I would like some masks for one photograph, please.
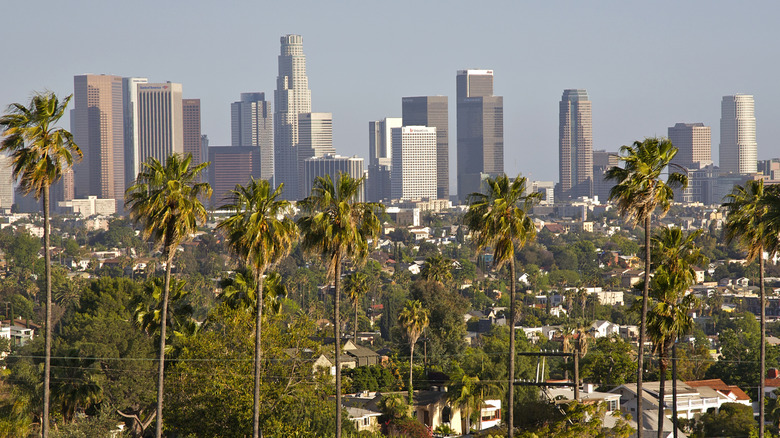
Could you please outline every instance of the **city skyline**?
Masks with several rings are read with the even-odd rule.
[[[450,96],[450,192],[455,193],[455,92],[451,78],[454,71],[466,68],[492,68],[497,73],[495,94],[505,96],[505,172],[510,175],[522,174],[536,180],[557,180],[558,157],[553,153],[539,155],[529,164],[527,157],[536,151],[556,148],[558,101],[562,89],[585,88],[593,102],[593,148],[611,150],[648,136],[665,135],[667,128],[681,121],[701,122],[713,128],[713,161],[718,162],[720,97],[744,92],[756,96],[758,159],[779,156],[775,145],[780,129],[769,122],[780,116],[780,96],[771,73],[776,62],[769,56],[762,41],[774,41],[780,33],[769,20],[780,8],[775,4],[746,5],[712,2],[659,2],[645,5],[602,2],[591,5],[568,5],[563,11],[555,5],[528,5],[503,2],[465,16],[454,14],[460,4],[456,2],[444,11],[433,5],[415,4],[420,16],[402,14],[406,1],[385,12],[386,20],[374,20],[379,6],[365,5],[355,8],[306,2],[304,14],[286,10],[280,5],[240,5],[227,8],[195,2],[184,12],[172,5],[157,5],[155,14],[131,5],[70,6],[44,1],[41,5],[73,29],[59,40],[44,64],[13,47],[7,57],[20,61],[26,68],[4,68],[5,86],[0,86],[0,104],[27,101],[33,90],[49,89],[63,95],[72,93],[72,77],[87,72],[146,77],[183,83],[185,96],[201,98],[203,131],[214,144],[230,144],[230,105],[241,92],[260,91],[268,95],[275,89],[279,35],[301,34],[306,42],[307,66],[315,101],[312,111],[330,111],[334,118],[334,147],[339,154],[366,156],[365,122],[401,114],[400,96],[437,95]],[[109,42],[94,39],[95,29],[131,41],[123,51]],[[657,23],[659,31],[650,35],[636,31],[634,25],[639,18]],[[201,35],[199,29],[229,22],[231,30],[223,35]],[[377,50],[407,45],[425,38],[432,50]],[[10,17],[34,13],[30,4],[5,5]],[[0,32],[8,38],[21,32],[20,22],[10,21]],[[443,13],[441,22],[422,26],[427,13]],[[155,52],[147,48],[174,41],[177,49]],[[727,53],[739,53],[741,63],[721,62]],[[260,28],[248,24],[258,17],[274,17]],[[339,22],[344,26],[324,26],[325,22]],[[636,68],[648,64],[659,64],[659,68]],[[187,20],[168,20],[173,13]],[[59,65],[55,72],[45,66],[51,63]],[[142,33],[134,23],[145,22]],[[559,56],[564,47],[568,57]],[[586,30],[578,24],[590,23]]]

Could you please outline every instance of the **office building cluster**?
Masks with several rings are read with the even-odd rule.
[[[313,112],[302,36],[285,34],[280,40],[277,81],[272,104],[263,92],[244,92],[230,105],[231,145],[211,145],[201,129],[201,100],[184,97],[182,83],[150,82],[147,78],[87,74],[74,76],[74,101],[71,111],[71,130],[84,158],[72,167],[52,190],[53,205],[66,211],[82,204],[93,205],[96,200],[113,200],[117,211],[122,213],[124,194],[150,156],[163,161],[172,153],[191,154],[193,166],[207,161],[211,163],[202,176],[214,189],[211,208],[225,204],[236,184],[246,184],[250,178],[269,179],[276,185],[283,184],[282,196],[292,202],[308,196],[315,178],[329,175],[334,181],[341,171],[366,180],[360,199],[390,203],[467,201],[469,194],[484,190],[484,180],[504,173],[504,97],[494,95],[494,70],[466,69],[455,72],[456,163],[450,166],[449,101],[447,96],[402,96],[400,117],[389,116],[369,122],[368,159],[339,156],[333,143],[334,118],[331,112]],[[679,151],[672,162],[672,169],[688,173],[690,185],[675,197],[682,202],[719,203],[735,183],[757,178],[780,180],[780,159],[758,163],[753,95],[738,94],[722,98],[720,127],[719,168],[712,160],[711,128],[703,123],[678,123],[668,129],[668,136]],[[559,181],[530,181],[529,188],[543,193],[543,205],[585,198],[607,200],[613,184],[603,178],[608,169],[619,164],[618,152],[593,148],[592,103],[585,89],[564,89],[559,105]],[[14,201],[8,157],[0,156],[0,209],[10,209]],[[101,208],[77,208],[81,211],[110,210],[110,201],[100,202]],[[450,169],[454,169],[457,187],[450,190]]]

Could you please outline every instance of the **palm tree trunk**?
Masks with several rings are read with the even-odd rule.
[[[760,364],[759,395],[758,399],[759,405],[759,438],[764,438],[765,420],[765,406],[764,408],[765,388],[766,346],[766,326],[765,303],[765,294],[764,275],[765,263],[763,257],[763,247],[761,247],[758,254],[759,260],[760,304]]]
[[[509,347],[508,392],[508,410],[507,408],[508,417],[507,421],[508,427],[508,436],[512,438],[514,435],[513,420],[514,390],[515,368],[515,329],[516,309],[515,296],[516,278],[515,255],[512,254],[510,260],[510,296]]]
[[[659,359],[660,378],[659,379],[659,398],[658,425],[658,429],[657,438],[663,438],[664,421],[664,405],[666,372],[667,366],[665,363],[665,354],[661,352],[661,356]]]
[[[340,287],[341,261],[340,252],[333,255],[334,269],[334,335],[335,339],[334,350],[336,373],[335,378],[336,382],[336,438],[341,438],[342,415],[341,396],[342,383],[341,374],[340,353],[341,349],[340,336]]]
[[[257,289],[257,307],[256,316],[255,339],[255,352],[254,375],[254,395],[253,418],[253,438],[259,438],[263,435],[260,429],[260,381],[262,353],[261,348],[261,326],[263,302],[263,274],[264,268],[258,268],[255,273],[255,282]]]
[[[355,309],[354,330],[354,338],[353,338],[355,345],[357,345],[358,335],[358,313],[359,297],[358,297],[355,302]]]
[[[156,438],[162,438],[163,418],[163,404],[164,382],[165,351],[166,341],[167,317],[169,295],[170,287],[172,264],[175,248],[172,247],[172,231],[166,234],[166,243],[164,248],[164,252],[166,256],[166,268],[163,293],[162,302],[162,307],[160,323],[160,344],[158,366],[157,399],[156,429],[155,434]],[[174,226],[171,223],[169,230]]]
[[[44,221],[44,240],[43,244],[44,248],[46,292],[45,325],[45,349],[44,372],[44,388],[43,403],[42,426],[42,437],[47,438],[49,433],[50,390],[51,358],[52,334],[52,308],[51,258],[49,249],[50,241],[49,208],[49,188],[47,185],[43,187],[42,198]]]
[[[675,341],[672,345],[672,391],[673,393],[672,410],[673,434],[674,438],[677,438],[678,423],[677,404],[677,338],[675,335]]]
[[[409,378],[408,395],[408,399],[409,407],[413,409],[413,360],[414,348],[416,339],[412,339],[410,342],[410,365]]]
[[[637,358],[638,362],[637,377],[637,414],[636,418],[637,426],[637,438],[642,438],[643,433],[643,412],[642,408],[643,402],[643,373],[644,347],[646,336],[646,326],[648,306],[650,275],[651,262],[650,245],[650,235],[651,213],[644,218],[645,238],[645,268],[641,318],[640,322],[639,345]]]

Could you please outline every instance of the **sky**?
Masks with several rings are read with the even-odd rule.
[[[4,42],[0,59],[0,106],[28,102],[33,91],[50,90],[65,96],[73,92],[73,75],[89,73],[147,77],[151,82],[182,82],[185,98],[201,98],[203,132],[214,146],[230,144],[230,103],[239,99],[240,92],[261,91],[273,102],[281,35],[302,34],[314,112],[333,112],[334,146],[338,154],[368,157],[368,121],[401,116],[402,96],[447,95],[450,101],[450,159],[451,189],[454,193],[456,138],[455,109],[455,76],[458,69],[479,68],[495,70],[494,94],[504,96],[505,172],[510,175],[521,173],[533,180],[558,180],[558,105],[564,88],[586,88],[592,102],[594,148],[615,151],[622,145],[651,136],[667,136],[667,128],[678,122],[702,122],[712,127],[713,161],[718,162],[720,103],[722,96],[740,93],[755,95],[759,160],[780,156],[780,55],[779,1],[488,1],[435,0],[253,1],[81,1],[42,0],[1,3],[0,39]]]

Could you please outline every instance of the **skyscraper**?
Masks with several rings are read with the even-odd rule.
[[[75,192],[76,196],[83,197],[94,195],[104,199],[123,199],[125,187],[124,164],[124,136],[122,80],[121,76],[87,74],[74,76],[74,106],[72,123],[74,140],[81,150],[83,155],[82,161],[74,164]]]
[[[673,145],[679,149],[671,163],[682,167],[689,170],[699,169],[712,163],[711,154],[711,128],[701,123],[677,123],[672,127],[668,127],[668,136]]]
[[[449,163],[448,130],[448,96],[419,96],[402,98],[402,110],[403,126],[422,126],[435,127],[437,135],[437,198],[442,199],[449,199]]]
[[[437,195],[436,163],[437,147],[437,141],[436,128],[421,126],[406,126],[392,129],[392,158],[391,181],[391,198],[399,200],[413,200],[436,199]]]
[[[274,172],[273,118],[271,110],[271,103],[265,100],[265,93],[259,92],[241,93],[239,101],[231,104],[231,142],[233,146],[254,146],[260,148],[261,169],[259,178],[268,180],[273,178]]]
[[[503,97],[493,95],[493,70],[461,70],[457,72],[456,83],[457,133],[457,164],[458,198],[464,201],[469,194],[480,190],[482,182],[487,176],[496,176],[504,172]]]
[[[0,209],[4,210],[11,208],[14,202],[14,182],[12,174],[12,162],[11,157],[3,153],[0,153]]]
[[[611,168],[619,165],[619,157],[617,152],[608,152],[604,150],[593,151],[593,195],[598,197],[601,203],[605,203],[609,200],[610,192],[615,183],[614,181],[609,181],[605,179],[605,173]]]
[[[207,149],[210,163],[208,179],[213,191],[210,201],[212,207],[218,207],[228,203],[232,191],[238,184],[245,186],[252,177],[256,178],[260,171],[260,150],[254,146],[212,146]]]
[[[392,128],[400,128],[402,125],[402,118],[386,118],[381,120],[369,122],[369,152],[368,179],[366,185],[367,199],[371,202],[379,202],[385,200],[389,200],[391,195],[390,188],[390,175],[392,164]]]
[[[757,172],[756,120],[754,113],[754,99],[752,95],[738,94],[722,97],[720,129],[720,172],[725,173],[749,174]]]
[[[340,173],[345,173],[355,179],[363,177],[364,162],[363,158],[355,157],[348,157],[332,154],[326,154],[321,156],[306,158],[303,162],[303,170],[302,186],[308,187],[312,187],[316,178],[329,176],[335,184],[338,180]],[[357,199],[358,203],[365,201],[365,186],[361,186]]]
[[[306,60],[302,47],[302,37],[298,35],[286,35],[281,38],[281,50],[278,59],[278,69],[277,86],[274,96],[275,113],[274,118],[274,148],[275,184],[284,183],[285,187],[282,196],[289,200],[295,200],[300,192],[298,181],[299,173],[297,152],[298,138],[298,113],[311,113],[311,92],[308,87],[308,79],[306,73]]]
[[[563,93],[560,103],[559,120],[559,173],[560,195],[565,198],[576,198],[582,196],[592,197],[593,193],[593,159],[591,105],[586,90],[578,89],[566,89]]]
[[[302,113],[298,115],[298,145],[297,150],[299,174],[299,189],[298,200],[310,195],[311,187],[304,183],[304,161],[309,158],[319,157],[329,154],[335,154],[335,150],[333,146],[332,137],[333,132],[332,125],[332,113]]]
[[[200,164],[207,161],[207,157],[201,156],[201,114],[200,99],[182,99],[183,137],[183,154],[192,154],[192,166]]]
[[[168,156],[174,153],[183,153],[183,127],[182,84],[167,82],[169,83],[149,83],[137,85],[137,101],[134,118],[137,122],[137,130],[138,142],[133,151],[132,174],[137,175],[142,165],[151,156],[164,163]]]
[[[137,175],[135,164],[136,156],[136,152],[139,144],[137,111],[138,107],[138,85],[148,83],[148,78],[132,77],[127,77],[122,80],[123,90],[123,122],[124,130],[125,186],[130,187],[136,179]]]

